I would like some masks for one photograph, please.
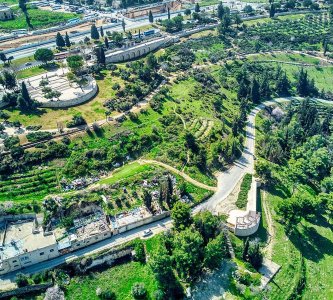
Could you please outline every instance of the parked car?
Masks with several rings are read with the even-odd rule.
[[[143,237],[145,237],[149,236],[153,233],[151,229],[147,229],[149,230],[145,230],[143,233]]]

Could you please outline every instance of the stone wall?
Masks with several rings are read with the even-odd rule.
[[[51,101],[44,103],[40,103],[40,107],[47,108],[65,108],[75,106],[86,102],[92,99],[96,95],[98,91],[98,87],[95,81],[93,84],[93,88],[91,91],[84,95],[80,97],[64,101]]]
[[[155,216],[151,216],[143,219],[134,223],[128,224],[124,226],[118,228],[116,233],[114,234],[122,233],[135,228],[160,220],[169,216],[170,214],[170,212],[169,211],[165,211],[160,214]]]
[[[145,55],[157,49],[170,42],[174,42],[179,40],[175,37],[166,36],[166,37],[159,38],[155,40],[144,42],[133,47],[128,48],[124,49],[120,49],[116,51],[112,52],[106,54],[106,62],[109,63],[114,63],[126,61],[137,58],[141,56]]]

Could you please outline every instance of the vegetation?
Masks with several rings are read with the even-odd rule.
[[[328,128],[331,121],[330,108],[325,106],[317,105],[309,100],[301,102],[295,102],[285,107],[266,111],[260,118],[258,153],[262,158],[259,160],[261,167],[257,169],[266,182],[268,189],[267,201],[273,214],[276,231],[274,239],[273,257],[274,261],[282,265],[282,269],[274,279],[277,285],[283,282],[289,283],[277,293],[276,286],[272,285],[268,295],[271,299],[283,299],[287,297],[298,297],[302,295],[309,298],[321,296],[329,297],[331,284],[325,281],[319,290],[316,284],[320,278],[330,273],[329,268],[324,272],[318,272],[319,268],[330,264],[333,255],[327,250],[333,239],[330,231],[331,199],[330,177],[331,163],[328,150],[331,132]],[[270,151],[268,140],[279,140]],[[276,117],[279,110],[283,111],[282,119]],[[295,139],[296,132],[300,132],[299,137]],[[288,137],[282,134],[288,130]],[[266,165],[266,172],[262,171]],[[281,141],[276,137],[281,136]]]
[[[51,11],[44,10],[33,8],[28,7],[27,10],[30,22],[31,22],[31,26],[35,29],[46,27],[54,26],[59,24],[64,23],[70,19],[77,17],[77,14],[70,13],[66,13]],[[15,16],[14,20],[0,21],[1,26],[1,30],[12,30],[28,28],[29,27],[26,16],[22,11],[15,7],[11,7],[14,11]]]
[[[252,175],[250,174],[245,174],[245,175],[242,180],[241,186],[240,187],[240,191],[237,198],[236,205],[237,207],[242,209],[246,208],[248,196],[249,191],[250,191],[252,180]]]

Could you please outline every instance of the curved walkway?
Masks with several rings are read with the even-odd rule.
[[[141,159],[137,161],[141,164],[152,164],[160,166],[182,177],[187,181],[198,187],[212,191],[216,192],[217,191],[217,187],[215,187],[209,186],[205,184],[195,180],[185,173],[165,163],[159,161],[153,160]]]

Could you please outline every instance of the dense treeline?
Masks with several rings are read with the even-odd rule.
[[[325,107],[317,108],[316,103],[307,98],[299,103],[291,102],[284,111],[279,108],[269,109],[263,122],[262,127],[265,133],[259,141],[258,153],[265,160],[260,160],[256,165],[256,173],[269,185],[277,183],[285,187],[287,199],[279,206],[278,211],[289,230],[303,219],[319,213],[332,215],[333,209],[333,176],[332,172],[333,164],[332,148],[333,144],[332,125],[332,109]],[[308,192],[309,188],[312,192]]]

